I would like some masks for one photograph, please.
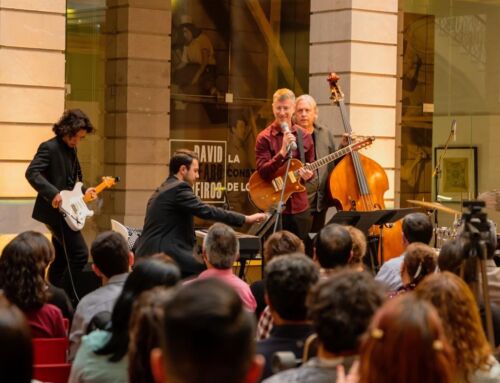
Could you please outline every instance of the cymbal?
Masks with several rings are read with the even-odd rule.
[[[416,200],[407,200],[409,203],[420,206],[426,208],[430,210],[437,210],[442,212],[451,214],[455,215],[459,215],[463,214],[459,211],[445,206],[440,203],[436,202],[431,202]]]

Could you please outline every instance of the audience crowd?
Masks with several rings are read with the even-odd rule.
[[[429,216],[413,212],[403,220],[404,253],[378,266],[368,257],[366,236],[355,228],[332,224],[323,227],[313,240],[312,257],[306,256],[303,242],[291,232],[280,231],[268,236],[263,248],[264,274],[262,280],[248,282],[237,277],[232,268],[239,255],[239,242],[235,231],[224,223],[213,224],[204,239],[202,257],[207,269],[194,278],[183,280],[179,268],[169,256],[162,253],[142,258],[136,262],[125,238],[112,231],[99,234],[90,247],[93,271],[101,280],[102,286],[81,298],[74,310],[65,292],[47,282],[47,271],[54,258],[54,248],[44,235],[31,231],[19,234],[2,250],[0,262],[0,382],[34,383],[33,371],[39,371],[35,343],[43,339],[65,339],[67,358],[61,365],[68,368],[69,383],[243,383],[328,382],[351,383],[500,383],[500,367],[497,356],[500,334],[500,310],[494,300],[485,304],[481,288],[490,283],[489,276],[496,275],[492,252],[488,252],[488,271],[486,281],[478,277],[477,263],[467,257],[468,247],[459,239],[447,241],[440,251],[429,246],[433,231]]]

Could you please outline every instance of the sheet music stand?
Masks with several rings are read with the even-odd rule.
[[[383,233],[384,225],[388,224],[392,224],[398,221],[403,218],[408,214],[420,211],[420,208],[402,208],[398,209],[379,210],[387,213],[379,220],[373,224],[379,226],[380,230],[379,238],[380,244],[380,259],[378,260],[380,265],[384,264],[384,256],[383,237]]]
[[[360,230],[367,235],[369,234],[369,230],[373,224],[378,224],[387,214],[387,210],[375,210],[371,211],[338,211],[330,220],[327,224],[335,223],[343,225],[349,225],[355,227]]]

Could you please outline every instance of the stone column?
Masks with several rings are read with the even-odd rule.
[[[142,227],[146,203],[153,190],[160,184],[167,174],[167,166],[170,155],[168,151],[170,98],[170,81],[171,19],[170,0],[109,0],[106,21],[108,38],[106,72],[106,137],[105,162],[106,174],[118,175],[123,179],[112,192],[109,197],[114,202],[108,204],[108,216],[104,215],[103,219],[114,218],[130,226]]]
[[[335,1],[311,0],[310,58],[310,73],[309,92],[318,102],[320,120],[332,128],[339,139],[344,130],[338,106],[333,106],[329,99],[329,87],[326,79],[329,72],[334,71],[341,77],[339,84],[345,95],[345,103],[353,131],[357,134],[376,137],[374,144],[362,153],[377,161],[385,170],[389,179],[390,190],[385,193],[386,207],[392,207],[395,202],[395,186],[396,154],[397,54],[397,24],[398,0],[375,1],[369,0],[341,0]]]
[[[0,193],[0,197],[12,200],[0,205],[0,233],[15,233],[29,229],[44,229],[30,218],[33,204],[22,200],[36,195],[35,191],[24,178],[26,167],[33,157],[39,144],[52,136],[51,127],[63,112],[65,92],[64,82],[65,48],[65,22],[66,2],[62,0],[41,1],[33,0],[0,0]]]

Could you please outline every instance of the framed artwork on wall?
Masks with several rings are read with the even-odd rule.
[[[435,164],[440,160],[440,166],[435,181],[436,200],[440,201],[455,202],[460,202],[464,200],[471,200],[476,198],[478,189],[477,184],[477,147],[448,147],[445,151],[445,147],[434,147],[434,158]]]

